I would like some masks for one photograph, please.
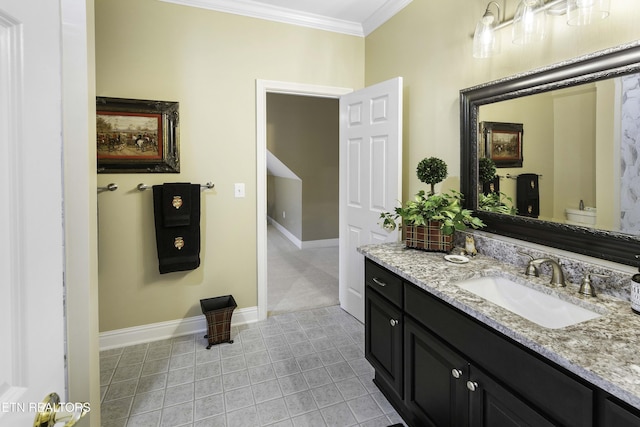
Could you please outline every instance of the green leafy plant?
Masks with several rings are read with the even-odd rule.
[[[435,184],[436,184],[444,180],[448,175],[446,163],[441,159],[434,157],[422,159],[419,163],[416,170],[417,176],[420,181],[431,185],[431,189],[430,194],[435,194]]]
[[[488,158],[484,157],[479,159],[478,164],[479,165],[478,174],[479,181],[483,184],[494,180],[496,173],[496,169],[495,162]]]
[[[517,213],[517,209],[513,205],[513,200],[505,194],[501,192],[494,192],[486,195],[481,193],[479,194],[478,205],[478,209],[490,212],[514,215]]]
[[[380,218],[383,220],[382,227],[388,230],[394,230],[397,226],[396,221],[401,218],[403,223],[413,225],[426,225],[428,221],[437,221],[441,222],[441,230],[444,235],[449,235],[453,234],[455,230],[464,230],[469,226],[476,229],[485,225],[480,219],[473,216],[471,210],[465,209],[461,207],[462,193],[451,189],[448,193],[430,195],[426,195],[424,191],[420,190],[416,195],[413,200],[407,202],[403,207],[397,207],[393,213],[385,212],[380,214]]]

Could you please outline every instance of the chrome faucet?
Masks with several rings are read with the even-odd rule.
[[[562,287],[566,286],[564,274],[560,265],[556,260],[548,258],[539,258],[537,259],[532,259],[529,263],[529,265],[534,267],[537,270],[542,264],[547,263],[551,264],[552,270],[552,274],[550,284],[555,286]]]

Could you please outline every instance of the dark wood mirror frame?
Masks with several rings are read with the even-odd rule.
[[[489,232],[628,265],[638,265],[635,255],[640,253],[640,237],[622,233],[597,230],[585,227],[573,226],[517,216],[498,214],[477,210],[478,200],[478,112],[479,106],[510,99],[601,80],[623,75],[640,72],[640,41],[598,52],[550,66],[461,90],[460,96],[461,172],[461,191],[465,196],[465,207],[474,210],[487,226],[483,230]]]

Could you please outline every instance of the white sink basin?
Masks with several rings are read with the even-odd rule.
[[[600,317],[599,313],[568,302],[553,295],[549,295],[503,277],[497,276],[488,276],[468,280],[456,283],[457,286],[481,297],[537,324],[550,329],[557,329]]]

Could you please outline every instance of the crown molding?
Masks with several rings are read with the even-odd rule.
[[[412,1],[413,0],[392,0],[367,19],[364,24],[357,22],[342,20],[282,7],[269,5],[251,0],[158,0],[164,2],[218,11],[295,25],[356,36],[364,37],[377,28]]]
[[[363,22],[362,26],[364,35],[367,36],[403,9],[413,1],[411,0],[394,0],[387,3],[375,12]]]

